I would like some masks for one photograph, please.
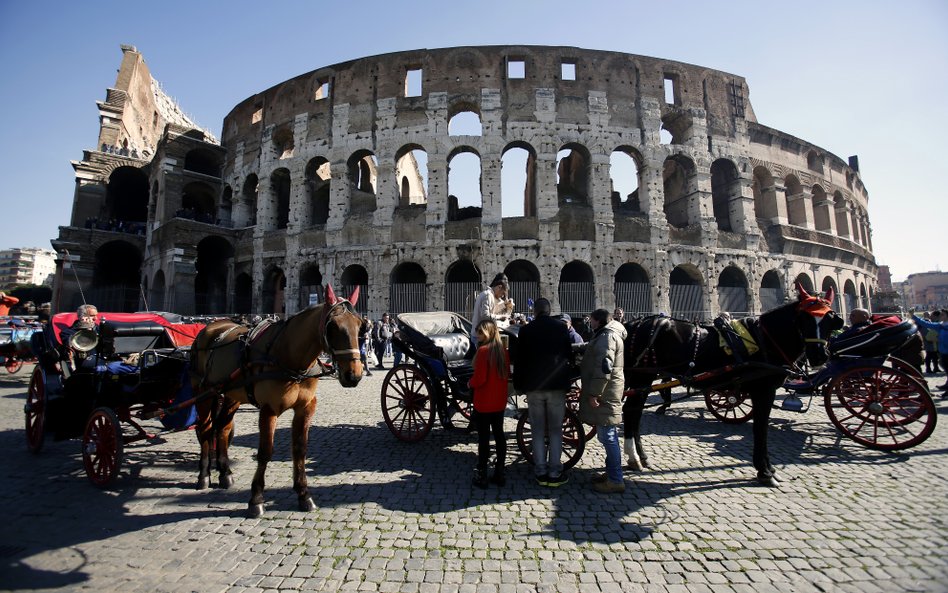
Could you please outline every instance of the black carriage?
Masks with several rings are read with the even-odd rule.
[[[12,319],[6,326],[0,327],[0,366],[4,367],[9,374],[15,374],[20,370],[25,362],[34,362],[31,346],[32,335],[38,330],[35,324],[20,323]]]
[[[843,435],[871,449],[882,450],[901,450],[911,448],[925,441],[933,432],[936,424],[937,412],[926,382],[919,370],[894,355],[917,331],[914,322],[882,318],[861,331],[830,342],[828,346],[829,359],[825,365],[810,372],[793,376],[784,383],[785,397],[777,406],[787,411],[806,412],[814,396],[822,396],[824,407],[832,423]],[[749,397],[739,390],[723,386],[704,390],[706,407],[720,421],[735,424],[748,421],[753,413]]]
[[[393,340],[408,361],[391,369],[384,379],[381,394],[382,413],[386,424],[397,439],[408,442],[423,440],[434,427],[436,416],[444,428],[455,429],[452,417],[457,413],[469,420],[472,410],[472,394],[467,384],[473,373],[472,361],[475,350],[471,338],[471,323],[466,318],[451,312],[402,313],[396,316],[397,331]],[[587,437],[575,411],[579,392],[573,392],[563,421],[563,467],[573,467],[582,455]],[[516,437],[520,453],[532,463],[532,442],[529,418],[521,397],[511,391],[508,414],[517,420]],[[516,356],[518,326],[501,330],[513,361]]]
[[[25,408],[26,445],[33,453],[39,453],[48,434],[57,440],[80,438],[84,468],[90,481],[101,488],[109,485],[118,474],[125,444],[156,438],[139,423],[178,401],[190,399],[190,383],[187,371],[189,346],[202,327],[203,323],[184,323],[175,315],[146,313],[99,313],[97,332],[77,332],[71,343],[63,343],[62,332],[75,321],[75,313],[54,315],[49,325],[33,336],[33,346],[38,361],[31,376]],[[161,417],[163,430],[178,430],[186,428],[195,421],[192,407]]]

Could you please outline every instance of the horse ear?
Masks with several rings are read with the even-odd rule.
[[[331,306],[336,304],[338,299],[333,290],[331,284],[327,284],[326,291],[326,296],[325,300],[327,304]]]
[[[835,293],[834,287],[830,286],[828,290],[826,291],[825,300],[829,302],[830,303],[834,303]]]
[[[805,300],[809,295],[801,283],[797,281],[796,286],[798,293],[798,297],[800,301]]]
[[[355,306],[358,300],[360,293],[360,286],[356,285],[354,289],[348,299],[349,302],[354,306]]]

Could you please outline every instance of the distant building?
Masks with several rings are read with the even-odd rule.
[[[905,284],[905,296],[908,304],[917,309],[925,309],[948,308],[948,272],[933,271],[911,274],[907,278]]]
[[[12,249],[0,250],[0,287],[6,288],[14,286],[27,284],[52,286],[56,268],[56,253],[51,250],[35,248],[14,248]]]
[[[877,281],[878,283],[878,291],[892,291],[893,289],[890,269],[888,265],[880,265],[878,271]]]

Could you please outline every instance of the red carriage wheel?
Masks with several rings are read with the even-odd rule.
[[[752,417],[752,402],[747,394],[735,389],[709,389],[704,391],[705,405],[715,418],[727,424],[739,424],[747,422]]]
[[[891,367],[902,371],[910,375],[922,384],[927,386],[927,383],[924,377],[918,369],[907,362],[897,357],[889,356],[886,362],[888,362]]]
[[[82,448],[83,464],[89,480],[95,485],[103,488],[108,486],[117,477],[123,456],[123,437],[119,419],[111,409],[102,407],[94,410],[87,422],[82,441]]]
[[[567,393],[566,398],[566,406],[578,416],[579,410],[579,405],[581,394],[581,378],[577,378],[572,381],[570,389]],[[593,425],[583,424],[585,432],[584,437],[586,442],[590,441],[596,434],[596,427]]]
[[[5,368],[9,374],[15,374],[21,369],[23,365],[23,361],[15,358],[11,358],[6,361]]]
[[[44,443],[45,420],[47,405],[47,399],[46,378],[40,366],[36,366],[32,374],[28,388],[27,401],[24,407],[25,417],[25,432],[28,449],[34,453],[39,453]]]
[[[582,424],[575,413],[567,407],[563,421],[563,446],[561,456],[564,470],[572,467],[579,461],[584,451],[586,440]],[[528,413],[524,411],[520,415],[517,426],[516,433],[517,441],[520,452],[529,463],[533,464],[533,440]]]
[[[824,393],[824,405],[833,424],[847,437],[871,449],[893,451],[914,447],[928,438],[934,430],[937,419],[936,408],[925,386],[907,373],[884,366],[851,368],[834,378],[826,387]]]
[[[402,364],[391,369],[385,377],[381,393],[381,401],[383,417],[390,430],[397,439],[408,442],[416,442],[425,438],[434,424],[435,410],[431,383],[421,369],[413,365]]]
[[[467,420],[471,420],[473,413],[473,402],[470,401],[456,400],[456,404],[458,408],[459,413]]]

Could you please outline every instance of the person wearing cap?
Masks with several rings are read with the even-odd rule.
[[[514,308],[514,301],[508,298],[509,284],[506,274],[500,273],[495,276],[488,288],[479,294],[475,300],[472,317],[472,328],[476,328],[483,319],[491,319],[501,328],[509,326],[509,321]]]
[[[531,431],[535,479],[540,486],[557,487],[569,481],[562,464],[562,428],[566,402],[566,395],[571,386],[573,374],[570,367],[573,354],[568,329],[559,319],[551,316],[551,305],[549,299],[539,298],[534,303],[535,319],[520,329],[514,361],[514,386],[518,393],[526,394]]]
[[[0,316],[5,316],[9,315],[10,309],[13,305],[19,304],[19,298],[11,296],[1,291],[0,292]]]
[[[570,335],[571,343],[576,344],[580,344],[585,343],[581,335],[573,328],[572,323],[572,319],[570,315],[566,313],[562,313],[557,317],[565,323]]]

